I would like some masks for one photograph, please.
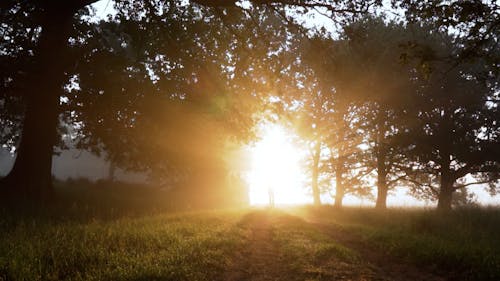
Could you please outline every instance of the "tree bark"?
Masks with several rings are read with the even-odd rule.
[[[24,99],[26,103],[21,140],[16,153],[17,155],[12,169],[0,184],[5,194],[9,197],[44,202],[52,196],[52,176],[51,172],[53,151],[57,136],[59,98],[61,94],[65,77],[64,72],[65,65],[63,55],[66,49],[74,11],[66,7],[52,6],[45,9],[45,16],[42,26],[42,30],[37,48],[35,52],[33,67],[29,70],[25,85]]]
[[[313,156],[312,178],[312,184],[313,202],[314,206],[320,206],[321,204],[319,185],[318,183],[319,177],[319,164],[321,149],[320,143],[318,142],[317,142],[314,147]]]
[[[387,174],[386,155],[385,150],[379,142],[377,149],[376,155],[377,167],[377,192],[376,209],[385,209],[387,208],[386,204],[388,191],[387,178]]]
[[[343,200],[345,193],[345,187],[343,183],[343,165],[341,157],[338,157],[337,160],[335,172],[336,182],[336,191],[334,203],[334,207],[337,208],[342,208]]]
[[[448,211],[452,209],[452,201],[453,193],[455,190],[453,186],[453,181],[451,177],[451,174],[449,170],[449,159],[442,162],[448,162],[448,165],[442,166],[441,168],[440,187],[438,197],[438,202],[437,209],[441,211]]]
[[[386,201],[387,201],[388,187],[385,179],[385,175],[378,174],[377,189],[377,193],[376,208],[379,209],[385,209],[387,208]]]
[[[387,151],[385,144],[384,146],[384,141],[386,129],[385,121],[386,117],[385,111],[381,107],[378,112],[377,121],[377,130],[376,134],[377,144],[376,150],[377,180],[377,192],[376,209],[385,209],[387,208],[386,204],[388,191],[387,178],[387,163],[386,165]]]
[[[452,136],[450,110],[447,106],[443,110],[443,117],[441,121],[440,131],[439,138],[439,152],[440,160],[439,158],[440,170],[440,187],[438,197],[438,202],[437,209],[441,211],[447,211],[451,210],[452,206],[452,200],[453,192],[455,191],[453,186],[455,179],[454,179],[450,168],[451,160],[451,150],[450,146],[453,142]]]
[[[441,185],[440,194],[439,192],[437,209],[441,211],[451,211],[453,193],[454,189],[450,186],[445,186]]]

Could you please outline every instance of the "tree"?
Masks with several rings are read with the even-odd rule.
[[[401,63],[400,56],[403,51],[399,46],[408,39],[405,28],[401,25],[385,21],[380,18],[366,17],[346,26],[340,39],[321,48],[328,51],[317,59],[323,63],[323,69],[319,72],[328,79],[334,92],[332,96],[336,103],[335,109],[336,113],[335,124],[345,124],[335,132],[337,156],[336,164],[338,192],[341,196],[336,196],[336,202],[340,205],[344,188],[342,176],[345,164],[351,162],[351,168],[358,171],[359,176],[365,177],[375,170],[377,174],[377,185],[378,193],[376,207],[385,209],[388,190],[399,182],[401,178],[396,163],[404,161],[404,145],[398,141],[397,135],[399,131],[403,130],[405,109],[408,105],[411,95],[410,73],[409,68]],[[342,160],[345,155],[349,155],[350,161]],[[359,149],[360,144],[364,146],[364,150]]]
[[[4,104],[13,113],[1,120],[3,123],[14,124],[5,132],[11,144],[20,138],[14,168],[2,182],[2,191],[36,200],[51,197],[51,164],[53,149],[58,139],[59,115],[65,106],[59,106],[60,101],[74,97],[65,94],[72,85],[79,83],[78,73],[71,75],[72,62],[85,61],[90,58],[80,56],[86,51],[70,50],[70,46],[86,45],[86,40],[96,40],[98,45],[104,42],[106,46],[97,46],[97,53],[102,55],[102,49],[107,49],[110,56],[117,60],[106,62],[123,63],[123,49],[128,49],[127,34],[120,34],[118,41],[110,39],[104,30],[99,38],[91,37],[97,33],[88,32],[89,37],[69,37],[73,29],[90,23],[80,16],[87,13],[85,7],[96,0],[78,0],[65,2],[47,0],[43,1],[2,1],[1,12],[3,19],[8,20],[4,29],[9,33],[2,47],[2,62],[6,62],[21,58],[21,65],[6,68],[2,78],[9,94],[5,96]],[[163,17],[167,25],[170,20],[181,22],[185,14],[181,12],[179,17],[173,18],[169,12],[173,6],[188,7],[198,5],[173,2],[166,5],[159,1],[130,2],[124,1],[116,2],[119,17],[128,21],[122,24],[117,22],[118,27],[130,24],[147,23],[150,17],[157,25],[161,22],[154,19]],[[119,91],[137,94],[130,99],[123,98],[124,103],[130,103],[145,92],[145,88],[139,88],[138,84],[153,89],[160,83],[151,85],[150,80],[155,78],[143,76],[145,67],[149,73],[151,61],[139,61],[146,56],[138,56],[133,65],[121,64],[127,68],[118,73],[130,82],[138,77],[139,83],[125,83]],[[302,7],[306,8],[320,6],[327,9],[332,16],[341,13],[358,13],[358,6],[366,10],[367,5],[365,1],[330,4],[313,1],[286,1],[287,6]],[[219,7],[238,9],[235,1],[220,1],[207,3],[199,2],[215,8],[197,9],[196,14],[187,12],[188,18],[194,15],[199,23],[218,17],[204,17],[204,12],[224,14],[228,11],[219,11]],[[95,149],[102,145],[90,136],[100,134],[93,130],[87,130],[85,137],[90,140],[84,144]],[[133,106],[130,106],[132,113],[124,120],[135,122]],[[79,123],[84,128],[95,128],[88,119],[86,123]],[[102,128],[108,126],[100,119],[96,118],[98,127]],[[153,13],[147,13],[146,19],[139,11],[151,11],[151,7],[157,11]],[[121,132],[131,135],[139,131],[125,129]],[[81,117],[71,112],[64,112],[76,120]],[[261,1],[260,4],[275,4],[275,1]],[[13,104],[21,106],[25,110],[16,110]],[[285,5],[278,6],[273,5],[273,9],[285,8]],[[139,31],[147,32],[142,25]],[[69,104],[79,104],[70,99]],[[171,46],[167,46],[170,51],[175,51]],[[92,54],[91,58],[95,58],[96,54]],[[175,43],[185,43],[180,40]],[[99,79],[96,75],[93,79]],[[82,98],[81,94],[76,98]]]
[[[256,31],[257,26],[242,11],[232,11],[238,15],[227,16],[217,8],[190,6],[176,6],[166,7],[147,5],[139,9],[135,6],[119,8],[123,11],[114,22],[103,22],[91,35],[85,30],[79,34],[90,37],[86,40],[75,40],[88,45],[78,48],[89,52],[78,55],[86,59],[78,63],[74,76],[80,86],[71,93],[67,104],[68,110],[78,117],[74,122],[84,121],[80,129],[79,147],[95,147],[96,152],[103,151],[124,168],[145,171],[160,181],[168,182],[177,187],[176,193],[205,194],[196,204],[189,202],[191,206],[207,206],[208,202],[223,201],[222,191],[226,186],[225,178],[229,170],[224,158],[229,143],[250,139],[248,132],[255,123],[254,112],[258,111],[261,93],[267,86],[259,82],[264,78],[268,80],[266,73],[261,73],[259,68],[268,69],[273,60],[263,58],[273,47],[265,44],[260,36],[265,34]],[[253,12],[263,20],[271,16],[264,10]],[[198,14],[215,16],[208,22]],[[101,43],[103,36],[106,44]]]
[[[202,56],[189,60],[194,54],[217,48],[197,44],[208,37],[200,38],[199,34],[204,32],[200,27],[209,30],[210,26],[197,17],[193,8],[188,15],[178,9],[169,11],[186,17],[182,20],[172,20],[161,27],[161,22],[152,20],[156,26],[137,16],[140,9],[123,4],[121,12],[113,22],[89,23],[77,15],[72,31],[73,15],[83,5],[69,4],[60,12],[58,3],[48,1],[36,5],[12,3],[6,11],[7,15],[21,13],[25,9],[34,14],[40,14],[41,30],[34,54],[35,63],[27,67],[26,81],[21,78],[15,81],[15,85],[33,85],[24,91],[22,98],[26,100],[26,109],[24,118],[23,131],[14,168],[4,180],[9,192],[36,200],[50,197],[51,175],[50,171],[53,148],[57,139],[55,130],[61,118],[67,123],[76,125],[80,136],[79,147],[92,148],[94,152],[106,151],[108,156],[126,168],[143,169],[160,166],[151,159],[154,149],[147,149],[145,135],[159,137],[156,133],[160,131],[158,121],[163,120],[159,111],[171,109],[181,103],[187,103],[186,94],[190,94],[190,109],[201,111],[197,121],[204,119],[201,115],[219,114],[227,109],[219,101],[224,97],[220,90],[223,72],[217,71],[212,74],[218,76],[210,86],[206,84],[209,65],[208,58]],[[29,92],[40,84],[46,85],[48,80],[54,83],[44,93]],[[173,39],[185,45],[181,53],[171,49]],[[202,90],[210,93],[210,97],[199,99],[202,83],[210,88]],[[160,80],[159,68],[171,75],[166,79]],[[169,65],[184,60],[188,60],[175,69],[169,69]],[[157,118],[154,124],[146,123],[152,116]],[[58,28],[62,25],[68,26],[62,33]],[[64,59],[55,58],[54,54],[65,55]],[[187,26],[191,29],[187,32],[178,32]],[[15,132],[10,130],[11,138],[15,138]],[[159,31],[171,31],[160,36]],[[147,11],[155,8],[146,4]],[[72,57],[72,64],[65,57]],[[50,65],[50,71],[42,70]],[[194,69],[196,65],[207,67]],[[145,164],[138,159],[150,161]],[[6,80],[15,80],[7,75]],[[171,110],[174,114],[180,111]],[[12,33],[18,32],[12,28]],[[158,52],[162,47],[164,52]],[[37,28],[36,24],[30,28]]]
[[[64,71],[67,65],[66,48],[66,42],[72,27],[73,17],[78,10],[87,4],[87,1],[76,1],[61,3],[54,1],[41,1],[35,4],[15,1],[8,1],[3,8],[1,14],[13,20],[12,25],[16,25],[16,15],[26,13],[30,14],[35,17],[34,26],[29,27],[33,34],[28,35],[37,41],[37,45],[29,44],[32,49],[31,63],[27,63],[27,69],[20,67],[28,72],[21,77],[3,76],[4,80],[18,79],[11,82],[18,92],[22,92],[22,97],[25,108],[23,123],[23,133],[18,147],[16,161],[11,171],[3,181],[7,186],[16,186],[15,192],[12,188],[9,192],[19,194],[23,197],[39,198],[43,199],[49,197],[51,192],[51,168],[53,147],[56,143],[56,131],[58,124],[58,104],[64,82]],[[14,34],[14,38],[18,39],[17,33],[23,33],[28,30],[18,30],[14,28],[7,30]],[[41,27],[42,32],[37,35],[36,27]]]
[[[314,205],[317,206],[321,205],[321,193],[328,187],[328,183],[321,179],[325,173],[324,164],[327,158],[325,152],[332,130],[332,104],[327,93],[318,89],[317,83],[312,76],[307,76],[306,81],[302,81],[299,85],[303,85],[293,97],[291,104],[287,108],[291,117],[288,118],[293,129],[308,149],[308,154],[307,165],[311,174],[310,182]]]
[[[491,73],[486,65],[476,61],[462,62],[450,65],[449,58],[458,58],[463,50],[449,34],[427,32],[422,34],[424,43],[416,44],[420,58],[425,58],[421,65],[427,66],[420,72],[421,76],[414,80],[418,85],[413,111],[414,117],[413,125],[407,137],[412,139],[412,148],[407,155],[412,159],[411,166],[406,167],[406,172],[418,191],[430,192],[438,201],[438,210],[450,210],[453,194],[458,190],[471,185],[489,183],[494,189],[499,176],[499,138],[497,84],[484,77],[484,73]]]
[[[305,91],[308,95],[297,99],[299,112],[307,118],[301,122],[308,130],[306,134],[307,139],[311,141],[313,170],[313,183],[320,173],[326,179],[335,178],[335,206],[340,208],[345,194],[354,193],[365,196],[367,189],[363,187],[362,178],[365,174],[359,163],[359,157],[362,153],[358,146],[364,141],[358,130],[359,121],[356,117],[358,109],[353,99],[346,90],[344,76],[345,72],[337,71],[342,67],[338,60],[341,49],[337,47],[345,42],[335,41],[324,35],[320,34],[310,40],[303,52],[303,62],[311,73],[300,85],[306,85],[311,84],[310,88]]]
[[[406,11],[406,19],[411,23],[419,24],[424,23],[428,26],[437,31],[452,34],[461,41],[462,47],[454,56],[447,58],[450,64],[454,65],[476,59],[482,60],[483,64],[488,64],[491,68],[492,74],[498,76],[499,72],[498,64],[500,59],[499,51],[498,38],[500,34],[500,3],[497,1],[445,1],[441,0],[437,1],[431,0],[422,1],[412,0],[403,0],[394,2],[395,6]]]
[[[366,18],[350,25],[345,28],[347,47],[345,53],[349,58],[343,59],[348,63],[341,69],[351,69],[350,75],[353,84],[349,86],[350,92],[354,95],[353,99],[362,104],[364,109],[358,117],[364,119],[363,130],[367,136],[368,148],[367,153],[370,157],[365,159],[365,164],[377,173],[376,181],[377,193],[376,207],[385,210],[388,191],[392,188],[401,183],[402,174],[397,165],[406,162],[405,151],[408,145],[399,138],[400,132],[405,131],[407,124],[407,109],[411,106],[413,86],[410,79],[411,67],[403,64],[401,58],[404,51],[401,47],[410,39],[411,30],[401,24],[393,22],[388,22],[381,18],[366,17]]]
[[[293,59],[289,62],[286,79],[281,87],[281,93],[280,100],[282,105],[279,115],[287,121],[287,125],[296,133],[300,142],[307,148],[308,152],[306,163],[307,168],[310,173],[310,182],[309,182],[313,197],[313,204],[317,206],[321,205],[321,195],[328,186],[322,178],[324,174],[323,163],[326,159],[325,150],[328,139],[330,137],[332,124],[331,120],[332,116],[332,106],[331,99],[321,86],[317,77],[307,60],[307,54],[308,50],[304,50],[304,43],[310,39],[300,34],[295,34],[293,43],[290,51],[293,55]]]
[[[295,55],[286,68],[286,78],[280,86],[280,100],[282,107],[279,114],[288,122],[290,127],[296,132],[301,141],[308,150],[308,158],[306,164],[311,176],[310,183],[314,205],[318,207],[321,203],[321,194],[330,189],[332,176],[336,178],[335,191],[336,206],[341,208],[343,196],[348,193],[359,193],[360,189],[358,183],[353,181],[354,177],[349,177],[353,169],[357,169],[355,157],[357,151],[356,146],[360,140],[352,126],[356,123],[352,120],[353,115],[349,115],[349,100],[337,92],[329,73],[325,72],[323,62],[330,55],[325,47],[332,42],[325,33],[320,33],[311,38],[300,33],[295,34],[289,52]]]

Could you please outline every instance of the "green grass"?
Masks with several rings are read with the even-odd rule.
[[[348,233],[359,235],[360,239],[364,244],[373,246],[380,251],[387,251],[393,255],[420,266],[424,266],[436,272],[461,280],[500,280],[500,208],[479,208],[459,209],[449,213],[441,213],[431,210],[413,209],[394,209],[381,212],[368,209],[347,209],[340,212],[327,208],[314,213],[314,217],[319,217],[328,223]]]
[[[283,255],[282,257],[283,263],[287,264],[289,268],[293,273],[294,280],[340,280],[347,276],[351,277],[361,272],[358,266],[360,259],[356,252],[336,242],[329,236],[313,225],[297,217],[292,217],[288,216],[281,219],[277,219],[273,224],[274,230],[274,238],[278,244]]]
[[[109,222],[93,221],[85,223],[56,223],[29,221],[21,222],[9,230],[4,229],[0,235],[0,280],[212,280],[223,272],[233,251],[241,242],[241,230],[235,226],[239,217],[238,213],[205,213],[203,214],[168,215],[151,216],[134,219],[127,218]]]
[[[218,211],[203,211],[176,213],[163,193],[157,190],[136,189],[135,188],[73,188],[60,193],[60,203],[35,211],[25,212],[0,210],[0,281],[13,280],[220,280],[224,273],[234,265],[235,253],[241,253],[251,239],[252,223],[267,215],[264,211],[256,212],[250,209]],[[421,209],[393,209],[381,212],[369,209],[347,209],[340,211],[326,207],[321,209],[304,208],[300,211],[276,211],[270,213],[271,241],[278,250],[278,256],[288,274],[288,280],[375,280],[378,273],[368,265],[362,251],[358,251],[360,246],[393,257],[398,260],[455,280],[500,280],[500,208],[459,209],[447,214]],[[341,240],[346,237],[359,248]]]

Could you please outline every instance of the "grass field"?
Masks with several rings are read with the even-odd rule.
[[[151,204],[137,203],[128,212],[126,205],[110,199],[102,199],[109,205],[76,202],[45,212],[20,215],[2,211],[0,222],[0,280],[500,280],[500,209],[464,209],[445,214],[424,210],[395,209],[379,212],[369,209],[346,209],[341,211],[327,207],[316,209],[307,207],[271,210],[251,209],[175,213],[162,210]]]

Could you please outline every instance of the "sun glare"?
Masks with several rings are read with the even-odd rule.
[[[300,163],[303,154],[303,150],[293,144],[290,139],[290,134],[283,127],[276,125],[268,125],[263,128],[263,138],[251,148],[251,166],[247,178],[249,189],[249,199],[251,205],[264,205],[269,204],[269,198],[270,190],[274,195],[275,204],[295,204],[308,203],[311,201],[305,190],[304,186],[305,175]]]

